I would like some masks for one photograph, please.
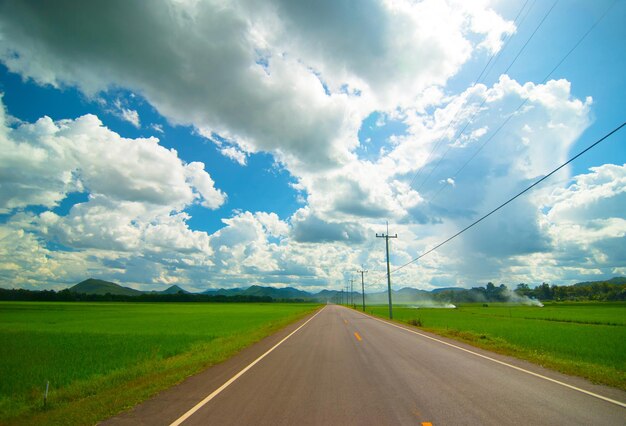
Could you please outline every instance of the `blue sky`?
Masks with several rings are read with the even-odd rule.
[[[44,5],[28,2],[0,5],[0,89],[4,111],[0,131],[0,242],[0,286],[60,289],[93,275],[142,289],[161,289],[175,283],[191,290],[259,284],[309,289],[340,288],[362,265],[371,270],[369,290],[384,288],[384,248],[375,236],[388,223],[401,237],[393,242],[393,267],[401,266],[479,217],[624,121],[626,8],[625,1],[503,2],[367,1],[355,8],[338,2],[320,2],[313,8],[276,0],[260,6],[243,0],[222,7],[215,2],[97,5],[71,1]],[[619,132],[511,207],[394,276],[394,286],[426,288],[479,285],[488,282],[566,283],[626,274],[626,130]],[[597,25],[544,83],[546,76],[599,18]],[[491,57],[498,58],[481,79],[475,81]]]

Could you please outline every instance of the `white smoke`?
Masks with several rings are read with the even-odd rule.
[[[452,309],[456,309],[456,305],[450,303],[446,303],[430,301],[424,300],[426,301],[421,301],[420,300],[419,305],[413,305],[409,307],[415,309],[426,308],[431,308]]]
[[[522,305],[542,307],[544,306],[539,300],[532,298],[527,297],[529,296],[521,296],[513,291],[511,291],[508,287],[503,291],[503,295],[507,298],[507,303],[522,304]]]

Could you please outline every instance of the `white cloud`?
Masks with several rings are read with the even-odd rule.
[[[478,48],[482,48],[487,49],[491,54],[496,53],[502,48],[503,42],[503,37],[512,35],[516,29],[513,22],[504,20],[493,10],[487,7],[488,2],[484,1],[475,1],[469,2],[460,0],[457,4],[458,7],[467,8],[470,22],[470,26],[474,32],[486,35],[485,39],[478,44]]]
[[[267,150],[296,169],[329,168],[345,162],[357,143],[355,136],[362,119],[374,110],[389,110],[409,103],[423,90],[435,84],[443,85],[471,55],[470,36],[486,40],[492,50],[512,26],[483,4],[462,7],[444,2],[367,1],[356,10],[339,2],[317,3],[312,7],[288,1],[250,2],[244,0],[226,4],[220,1],[111,5],[107,3],[81,3],[30,6],[26,4],[8,4],[2,7],[2,35],[0,43],[0,57],[10,69],[43,84],[76,85],[89,95],[119,85],[143,96],[172,122],[210,128],[218,134],[230,134],[244,152]],[[126,118],[138,122],[132,111],[127,109]],[[88,32],[84,27],[84,22],[90,22]]]
[[[133,125],[134,127],[139,128],[141,127],[139,115],[137,111],[125,107],[122,102],[118,97],[113,103],[114,108],[111,112],[118,117],[123,120]],[[131,94],[132,98],[135,96]]]
[[[256,219],[262,224],[265,229],[267,234],[274,237],[282,237],[287,235],[289,231],[289,227],[287,223],[281,221],[277,214],[274,213],[258,212],[255,215]]]
[[[591,168],[591,173],[577,176],[573,178],[573,182],[569,187],[556,189],[545,202],[552,207],[547,215],[551,220],[562,221],[571,221],[581,223],[596,219],[603,219],[615,217],[622,217],[626,218],[626,214],[623,208],[626,202],[626,165],[606,164],[602,166]]]
[[[133,125],[134,127],[139,128],[141,127],[139,115],[137,111],[125,107],[122,102],[118,97],[113,103],[114,108],[111,112],[118,117],[123,120]]]
[[[233,146],[225,147],[219,150],[225,156],[235,161],[241,165],[245,166],[247,162],[247,156],[245,152]]]
[[[172,124],[189,125],[216,144],[220,153],[244,166],[254,152],[270,152],[292,176],[304,206],[287,220],[272,213],[241,211],[224,220],[224,227],[212,235],[190,229],[185,208],[194,203],[216,210],[227,201],[201,162],[183,163],[175,150],[164,149],[156,138],[126,139],[107,128],[93,115],[58,121],[45,117],[34,123],[9,124],[3,110],[0,128],[0,212],[6,214],[35,204],[52,210],[71,192],[89,192],[89,200],[74,206],[65,217],[51,211],[17,218],[1,228],[3,238],[32,254],[32,263],[19,253],[8,254],[0,269],[8,278],[20,264],[57,281],[104,267],[126,282],[220,284],[231,286],[259,283],[282,284],[295,281],[315,288],[344,281],[344,272],[366,263],[371,270],[384,270],[383,245],[375,237],[389,219],[400,238],[391,242],[394,266],[407,262],[563,161],[590,121],[591,99],[574,99],[568,80],[521,84],[504,75],[493,86],[475,85],[456,95],[444,86],[473,55],[497,52],[515,27],[492,10],[486,1],[365,1],[356,9],[341,1],[304,3],[278,0],[263,2],[200,2],[140,3],[79,2],[46,4],[8,3],[0,6],[0,58],[12,72],[55,87],[76,86],[90,97],[118,86],[140,95]],[[474,285],[473,280],[509,274],[524,280],[559,278],[558,265],[584,258],[583,270],[618,259],[624,235],[622,166],[604,166],[577,178],[572,186],[559,190],[549,183],[510,209],[397,275],[400,285]],[[405,134],[393,135],[383,147],[369,150],[367,159],[358,157],[359,132],[364,118],[378,112],[378,131],[398,120],[409,126]],[[115,104],[118,116],[140,128],[139,114],[120,101]],[[476,151],[507,118],[508,126],[481,151]],[[50,240],[77,251],[47,250]],[[475,153],[475,157],[458,176],[456,171]],[[153,123],[152,130],[162,134],[162,126]],[[458,134],[472,116],[466,132]]]
[[[204,169],[204,164],[200,162],[193,162],[186,165],[184,172],[188,181],[198,194],[197,198],[201,199],[201,204],[206,207],[212,209],[218,209],[226,200],[226,195],[221,191],[214,187],[214,182],[208,173]]]
[[[0,115],[0,174],[6,177],[0,189],[0,209],[5,214],[12,214],[9,226],[4,227],[5,241],[30,247],[27,251],[4,258],[0,270],[13,271],[13,279],[29,283],[14,266],[21,263],[21,267],[41,272],[41,278],[62,281],[75,276],[74,270],[89,273],[85,268],[77,267],[82,262],[94,266],[121,256],[153,256],[156,263],[174,263],[206,265],[211,252],[208,235],[204,232],[190,230],[186,222],[190,217],[182,211],[195,201],[210,209],[216,209],[225,202],[226,195],[215,187],[212,179],[200,162],[184,163],[178,158],[176,151],[163,148],[155,138],[126,139],[105,127],[96,116],[86,115],[73,120],[54,121],[45,116],[34,123],[18,123],[15,128],[8,127],[6,116]],[[53,209],[71,192],[89,193],[88,201],[73,205],[66,217],[49,210],[37,215],[25,215],[17,211],[33,204]],[[48,241],[78,250],[77,252],[51,251],[45,248]],[[45,259],[36,265],[26,258],[34,253],[42,253],[37,259]],[[160,276],[164,273],[157,266],[152,272]],[[112,270],[126,271],[123,266]]]
[[[623,249],[626,241],[626,214],[624,208],[626,192],[626,165],[605,164],[591,169],[589,173],[572,177],[572,183],[563,188],[559,187],[539,198],[541,208],[547,212],[538,215],[542,228],[550,240],[551,247],[549,252],[518,257],[515,261],[516,267],[509,267],[509,274],[514,274],[520,281],[525,280],[527,276],[541,277],[545,280],[569,282],[579,280],[581,276],[603,276],[620,273],[619,267],[626,263],[626,253]]]
[[[573,264],[580,267],[603,268],[619,266],[626,262],[626,254],[623,249],[626,238],[626,212],[623,207],[626,203],[626,165],[617,165],[607,164],[602,166],[592,168],[590,173],[574,177],[572,184],[565,188],[558,189],[542,200],[549,208],[543,219],[546,228],[554,243],[553,258],[569,266]]]
[[[141,127],[140,126],[140,121],[138,113],[136,110],[132,110],[123,108],[121,110],[121,118],[128,122],[132,124],[137,128]]]
[[[61,289],[73,284],[91,275],[96,276],[102,272],[102,262],[103,258],[97,259],[90,255],[80,251],[51,250],[47,248],[44,241],[35,234],[33,224],[34,217],[30,214],[19,213],[11,217],[9,221],[0,225],[0,278],[6,286],[16,288],[27,288],[46,289],[50,288]]]
[[[30,205],[56,206],[70,192],[85,192],[104,195],[111,199],[160,205],[179,210],[197,198],[208,208],[218,208],[225,200],[225,195],[214,187],[213,181],[200,163],[183,164],[176,152],[160,146],[156,138],[126,139],[106,128],[95,115],[86,115],[73,120],[62,120],[55,122],[46,116],[33,124],[25,123],[14,129],[7,127],[4,118],[0,122],[0,171],[7,179],[0,189],[0,208],[5,212]]]
[[[293,238],[296,242],[307,243],[327,243],[342,242],[350,244],[359,244],[363,242],[365,238],[365,229],[356,222],[348,222],[326,221],[316,216],[307,208],[302,208],[293,215],[291,221],[293,228],[292,234]]]

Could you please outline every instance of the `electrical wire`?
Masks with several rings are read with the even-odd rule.
[[[553,170],[543,177],[539,179],[529,186],[475,221],[458,232],[412,260],[391,271],[393,274],[436,250],[442,246],[468,230],[507,205],[539,184],[579,157],[599,144],[621,129],[626,126],[626,121],[625,121],[595,142]]]
[[[544,84],[560,66],[596,27],[601,22],[618,0],[614,0],[604,12],[578,40],[573,46],[561,59],[542,80],[540,84]],[[504,121],[479,147],[470,157],[454,174],[451,179],[455,180],[457,177],[465,168],[482,150],[500,131],[517,112],[528,102],[529,98],[526,98]],[[431,203],[438,197],[440,193],[449,186],[443,184],[430,200]]]
[[[494,68],[502,53],[506,48],[508,44],[511,40],[511,38],[509,38],[504,45],[493,62],[490,68],[486,71],[485,80]],[[533,8],[537,0],[534,0],[533,2],[526,11],[526,12],[517,25],[515,26],[520,29]],[[528,0],[527,1],[519,12],[515,22],[517,22],[517,18],[525,7],[528,2]]]
[[[517,53],[512,62],[511,62],[503,73],[506,74],[515,63],[550,14],[553,10],[559,1],[560,0],[556,0],[544,15],[522,47]],[[417,190],[418,193],[428,181],[431,176],[439,167],[442,162],[446,157],[448,153],[452,148],[453,145],[448,145],[447,149],[429,173]],[[455,137],[454,140],[458,140],[464,133],[467,128],[473,121],[476,116],[481,110],[481,109],[488,99],[485,97],[481,103],[476,109],[463,128]]]
[[[519,51],[513,60],[509,65],[504,72],[505,75],[515,63],[519,57],[533,38],[539,29],[550,14],[560,0],[555,0],[555,1],[547,12],[543,17],[531,35]]]
[[[507,34],[504,40],[504,43],[502,47],[497,53],[493,53],[475,80],[475,84],[479,84],[483,75],[487,76],[489,72],[485,73],[487,69],[492,62],[495,63],[506,48],[512,38],[512,34]],[[446,129],[436,143],[429,153],[424,164],[427,164],[433,154],[444,140],[445,136],[452,125],[457,123],[457,119],[461,110],[460,108],[448,123]],[[518,25],[518,19],[530,0],[527,0],[520,9],[514,20],[517,29],[523,22],[528,15],[528,12],[532,9],[533,3]],[[411,180],[408,187],[412,187],[414,181],[418,178],[424,167],[420,167]],[[493,70],[493,64],[491,68]]]

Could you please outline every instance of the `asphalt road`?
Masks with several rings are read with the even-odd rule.
[[[187,425],[437,425],[626,425],[626,408],[564,385],[572,386],[626,404],[626,392],[592,384],[582,379],[562,375],[532,364],[495,354],[422,332],[418,334],[339,306],[328,305],[312,319],[304,320],[244,351],[236,357],[160,394],[129,412],[104,422],[108,425],[181,423]],[[256,360],[255,364],[226,386],[230,379]],[[257,358],[275,346],[262,360]],[[198,404],[212,394],[209,402]]]

